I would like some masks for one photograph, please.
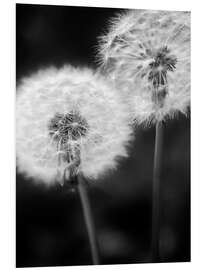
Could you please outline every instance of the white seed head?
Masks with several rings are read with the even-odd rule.
[[[108,170],[115,168],[119,157],[127,157],[127,152],[126,147],[131,139],[131,129],[126,122],[129,115],[127,108],[121,101],[117,93],[113,88],[111,84],[100,75],[89,69],[82,69],[66,66],[60,69],[52,68],[41,70],[34,74],[21,80],[17,90],[17,131],[16,135],[17,145],[17,166],[19,171],[26,174],[29,177],[33,177],[36,181],[40,180],[47,184],[51,184],[57,181],[61,182],[65,179],[69,179],[70,175],[80,173],[89,178],[95,179]]]
[[[117,87],[127,99],[131,106],[132,118],[136,120],[140,123],[148,123],[163,120],[168,117],[172,117],[179,112],[186,113],[190,104],[190,12],[138,10],[134,10],[120,15],[113,19],[108,33],[103,35],[100,39],[99,54],[99,59],[103,68],[113,81]]]

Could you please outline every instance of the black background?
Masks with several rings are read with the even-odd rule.
[[[99,241],[101,264],[112,264],[146,262],[150,261],[149,255],[151,232],[151,192],[155,128],[146,129],[136,130],[136,139],[130,150],[130,157],[122,162],[114,174],[108,175],[103,179],[89,183],[89,193]],[[87,236],[77,193],[58,186],[47,189],[42,185],[36,185],[33,180],[28,180],[17,172],[16,199],[16,267],[82,265],[91,264],[91,260]],[[16,4],[16,70],[17,82],[23,76],[27,75],[40,68],[52,65],[59,67],[66,63],[74,65],[96,67],[95,61],[97,38],[107,29],[108,19],[121,10],[116,9],[54,6]],[[164,144],[162,166],[162,185],[160,254],[162,262],[181,261],[190,261],[190,119],[180,115],[177,119],[167,121],[164,126]]]

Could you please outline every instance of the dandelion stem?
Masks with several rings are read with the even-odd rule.
[[[156,124],[155,147],[154,158],[153,181],[152,194],[152,241],[151,245],[152,259],[153,262],[158,262],[159,260],[159,248],[160,228],[160,182],[161,166],[162,150],[163,130],[162,121],[158,121]]]
[[[90,203],[88,197],[88,196],[85,184],[83,178],[80,176],[78,176],[78,190],[81,202],[83,213],[86,225],[88,235],[90,246],[93,263],[94,265],[98,265],[99,263],[98,249],[98,245],[96,235],[95,228],[91,211]]]

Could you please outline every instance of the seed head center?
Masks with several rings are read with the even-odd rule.
[[[154,88],[159,88],[161,85],[161,87],[166,86],[167,82],[167,72],[170,71],[174,71],[176,67],[177,59],[174,55],[172,55],[170,51],[167,47],[168,46],[165,46],[158,50],[158,51],[155,55],[154,60],[149,65],[151,70],[150,71],[148,78],[149,81],[152,82]]]
[[[86,135],[88,129],[88,125],[86,120],[77,112],[73,111],[70,112],[65,114],[57,113],[55,115],[50,121],[48,128],[49,130],[49,134],[54,137],[54,139],[58,141],[60,140],[62,144],[66,144],[70,142],[71,141],[76,141],[82,137]]]

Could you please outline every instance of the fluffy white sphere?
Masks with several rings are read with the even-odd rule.
[[[135,10],[129,11],[119,15],[111,21],[109,31],[100,38],[100,44],[98,49],[99,55],[99,59],[104,69],[113,81],[122,94],[128,101],[131,107],[132,117],[140,123],[148,123],[163,120],[168,117],[172,117],[178,112],[186,113],[190,104],[190,12],[168,11]],[[154,98],[155,94],[158,96],[159,104],[156,103]]]
[[[119,157],[127,157],[127,152],[126,147],[131,139],[131,129],[128,124],[129,113],[126,107],[120,99],[110,83],[108,82],[100,75],[87,68],[80,69],[69,66],[65,66],[59,69],[53,67],[42,70],[22,79],[17,90],[17,131],[16,135],[17,145],[17,166],[19,171],[26,174],[27,177],[32,177],[37,181],[42,181],[47,184],[51,184],[57,181],[62,181],[64,172],[66,171],[66,179],[69,178],[71,167],[74,163],[79,162],[77,169],[77,173],[82,173],[85,177],[95,179],[108,170],[115,168]]]

